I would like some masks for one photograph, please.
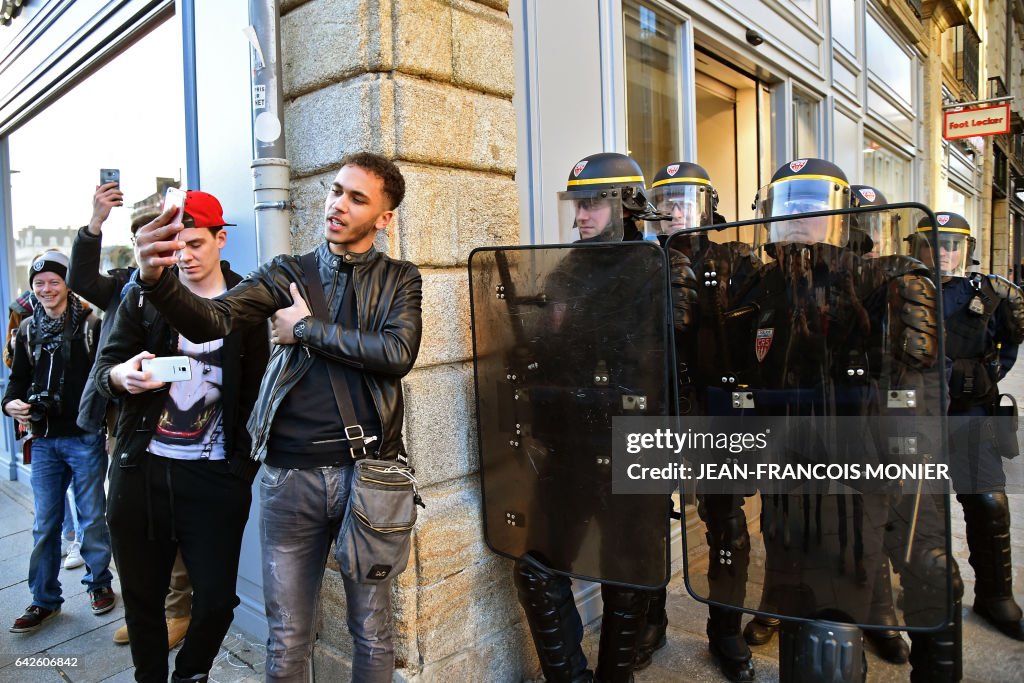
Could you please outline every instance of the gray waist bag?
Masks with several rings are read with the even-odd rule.
[[[417,518],[416,504],[423,505],[419,498],[412,469],[395,461],[363,459],[355,462],[347,508],[336,544],[335,557],[342,575],[360,583],[377,583],[393,578],[405,570],[410,555],[412,530]]]

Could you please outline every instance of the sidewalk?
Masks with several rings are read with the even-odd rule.
[[[34,633],[24,634],[9,633],[8,627],[31,601],[27,580],[29,557],[32,547],[32,510],[31,491],[20,482],[1,481],[0,486],[0,683],[95,683],[101,681],[128,683],[134,680],[129,647],[115,645],[112,641],[113,633],[124,624],[124,609],[120,597],[120,586],[116,571],[113,587],[119,598],[115,610],[100,616],[92,614],[86,589],[80,582],[85,567],[69,571],[62,568],[59,576],[65,600],[61,613],[52,622]],[[263,681],[264,644],[254,642],[245,634],[232,630],[224,641],[210,678],[213,683],[257,683]],[[78,666],[18,666],[18,658],[68,658]],[[174,650],[169,655],[170,669],[173,670]]]

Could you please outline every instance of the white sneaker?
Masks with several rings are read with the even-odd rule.
[[[65,569],[74,569],[83,566],[85,563],[80,553],[81,545],[79,541],[74,541],[70,544],[68,553],[63,565]]]

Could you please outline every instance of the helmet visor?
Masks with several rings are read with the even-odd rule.
[[[940,273],[944,277],[965,277],[970,261],[970,237],[967,233],[953,232],[948,232],[940,230],[937,236],[938,246],[938,254],[937,263]],[[930,238],[929,231],[923,231],[925,237]]]
[[[894,246],[896,239],[893,227],[893,219],[899,220],[899,216],[893,216],[891,212],[881,209],[876,212],[855,214],[851,216],[851,226],[850,245],[854,243],[856,237],[867,237],[861,241],[863,248],[857,251],[865,258],[874,258],[894,254]]]
[[[826,178],[800,177],[782,179],[759,190],[755,203],[756,217],[761,218],[788,216],[848,208],[849,203],[848,186]],[[836,246],[845,246],[848,239],[848,218],[844,215],[832,215],[773,222],[767,225],[766,243],[827,243]]]
[[[658,212],[671,217],[666,221],[649,221],[647,232],[657,234],[671,234],[680,230],[696,228],[712,224],[712,193],[709,185],[687,184],[674,184],[655,187],[652,191],[652,201]]]
[[[599,242],[622,241],[624,233],[622,203],[619,190],[575,190],[560,192],[558,196],[559,228],[560,242],[567,243],[595,241]]]

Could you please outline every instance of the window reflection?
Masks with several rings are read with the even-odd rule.
[[[68,255],[78,229],[89,221],[101,168],[119,168],[121,187],[125,195],[124,207],[114,208],[103,227],[103,268],[132,266],[130,231],[133,208],[159,205],[161,188],[180,181],[185,164],[184,108],[180,31],[173,20],[164,22],[9,135],[12,225],[15,248],[11,287],[17,293],[27,286],[27,266],[39,251],[55,247]]]
[[[864,137],[864,183],[872,186],[882,191],[890,203],[910,201],[909,190],[909,184],[910,162],[892,151],[870,137]]]
[[[640,165],[647,179],[651,179],[659,168],[675,160],[679,153],[678,80],[678,46],[677,41],[678,23],[655,11],[652,7],[634,0],[623,0],[623,18],[625,42],[627,90],[627,128],[629,152]]]

